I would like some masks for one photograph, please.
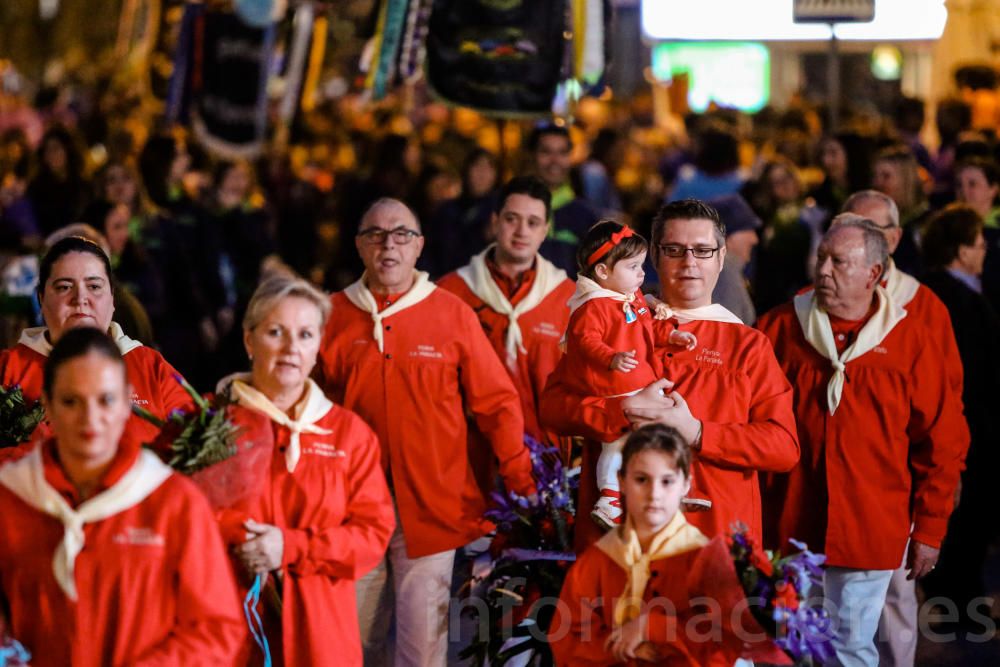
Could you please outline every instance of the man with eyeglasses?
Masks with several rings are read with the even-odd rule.
[[[939,335],[932,340],[938,346],[947,368],[950,388],[950,400],[961,402],[964,384],[962,364],[948,309],[932,290],[898,268],[891,257],[899,245],[903,234],[899,221],[898,207],[890,196],[875,190],[863,190],[851,195],[843,205],[843,212],[859,215],[871,221],[885,238],[890,256],[881,284],[893,300],[913,318],[922,322],[933,322]],[[905,562],[893,573],[879,625],[879,640],[880,662],[884,667],[912,665],[915,659],[917,640],[918,603],[915,582],[907,578],[908,572]]]
[[[480,537],[492,527],[481,519],[486,507],[468,460],[466,414],[471,415],[496,457],[507,488],[529,496],[535,492],[530,457],[523,443],[524,424],[517,392],[483,332],[474,312],[458,298],[430,282],[426,273],[414,270],[424,242],[418,221],[408,207],[394,198],[377,200],[363,216],[354,242],[366,269],[360,280],[332,296],[332,313],[324,332],[317,368],[318,380],[332,399],[359,414],[378,434],[382,461],[397,510],[398,524],[383,562],[357,583],[359,619],[366,664],[387,664],[386,643],[394,610],[396,623],[394,665],[444,665],[446,660],[449,593],[456,549]]]
[[[762,519],[758,471],[788,471],[797,463],[799,453],[792,404],[793,393],[766,338],[723,307],[712,303],[712,294],[725,258],[725,230],[715,209],[699,200],[682,200],[665,205],[652,221],[651,254],[660,279],[661,297],[674,312],[674,320],[654,322],[658,351],[662,356],[665,376],[631,397],[608,398],[572,395],[562,375],[568,367],[562,362],[551,377],[542,398],[543,423],[564,435],[580,435],[587,438],[581,475],[579,507],[587,507],[596,500],[595,468],[601,435],[613,431],[624,433],[635,426],[656,422],[676,428],[695,450],[691,496],[712,501],[709,511],[689,513],[689,521],[709,536],[726,534],[735,521],[744,522],[756,536],[761,534]],[[699,345],[688,352],[665,344],[673,327],[695,334]],[[576,525],[576,546],[579,551],[601,536],[598,530],[584,521]]]
[[[818,248],[815,287],[761,317],[759,327],[773,343],[781,366],[796,389],[795,408],[803,459],[788,475],[777,475],[766,485],[768,516],[778,518],[776,529],[781,541],[794,537],[827,556],[822,592],[830,607],[837,633],[832,643],[836,656],[826,664],[876,667],[880,657],[874,639],[892,575],[905,558],[909,579],[919,579],[933,570],[947,525],[969,440],[960,402],[953,400],[948,369],[934,340],[937,324],[918,320],[907,313],[879,282],[890,257],[883,232],[868,220],[854,214],[840,214]]]
[[[569,131],[565,126],[547,124],[534,128],[528,139],[527,148],[533,160],[534,173],[551,191],[551,221],[546,238],[540,249],[541,254],[567,273],[573,279],[576,275],[576,249],[587,230],[599,220],[598,214],[588,202],[578,197],[570,182],[571,156],[573,145]]]
[[[539,397],[549,376],[562,356],[560,343],[565,333],[569,316],[568,301],[576,288],[565,273],[539,254],[539,249],[547,234],[551,196],[545,184],[533,176],[514,177],[502,188],[489,228],[494,242],[465,266],[439,280],[438,286],[454,293],[474,310],[497,355],[504,363],[520,395],[526,433],[540,441],[554,442],[555,437],[541,428],[538,413]],[[476,471],[492,490],[491,465],[485,465]]]

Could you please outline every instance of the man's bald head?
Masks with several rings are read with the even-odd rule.
[[[422,231],[420,223],[414,212],[403,202],[395,198],[383,197],[371,204],[362,216],[359,225],[359,231],[365,230],[371,221],[376,217],[386,220],[393,220],[417,231]]]
[[[848,198],[843,207],[843,212],[856,214],[871,221],[883,235],[889,247],[890,254],[895,251],[902,237],[898,206],[892,198],[885,194],[875,190],[863,190],[853,194]],[[834,219],[834,225],[840,216]]]

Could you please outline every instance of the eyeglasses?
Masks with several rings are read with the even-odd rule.
[[[414,230],[403,227],[398,227],[391,230],[387,230],[379,228],[371,228],[357,233],[357,237],[363,240],[363,242],[369,245],[383,245],[389,236],[395,244],[402,245],[409,244],[413,239],[422,235],[421,233]]]
[[[713,257],[719,250],[721,246],[711,247],[688,247],[672,244],[656,244],[660,252],[671,258],[683,258],[689,251],[694,258],[703,259],[707,259]]]

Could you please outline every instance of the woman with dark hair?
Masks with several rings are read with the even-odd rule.
[[[675,187],[668,197],[669,201],[676,201],[686,199],[698,199],[705,200],[739,192],[745,180],[740,171],[739,141],[736,133],[725,125],[715,121],[710,121],[696,133],[694,140],[695,150],[694,171],[687,174],[682,170]]]
[[[141,243],[146,243],[151,230],[147,229],[153,221],[156,214],[156,208],[146,194],[139,172],[131,162],[122,160],[108,162],[95,176],[95,198],[127,207],[128,217],[128,231],[130,236]]]
[[[980,158],[970,158],[959,163],[955,168],[955,189],[958,200],[975,210],[983,222],[982,231],[986,245],[985,262],[981,270],[982,292],[995,308],[1000,309],[1000,204],[1000,167],[992,160]]]
[[[97,329],[82,326],[62,335],[45,363],[41,394],[53,436],[35,445],[24,457],[0,467],[0,621],[5,617],[8,631],[30,651],[32,666],[153,664],[231,665],[246,635],[232,574],[212,511],[201,492],[188,480],[173,472],[152,453],[123,438],[132,401],[126,364],[115,341]]]
[[[0,352],[0,387],[20,386],[26,400],[35,401],[41,398],[43,367],[54,346],[65,333],[78,327],[93,327],[108,333],[118,346],[128,370],[132,388],[131,401],[163,419],[174,409],[188,409],[193,405],[191,399],[178,382],[178,373],[159,353],[131,338],[112,319],[115,309],[113,297],[114,280],[109,257],[97,244],[81,237],[73,236],[54,243],[40,263],[38,294],[45,326],[25,329],[15,347]],[[125,444],[140,444],[152,441],[158,430],[149,423],[133,415],[128,422],[123,438]]]
[[[141,151],[139,162],[139,167],[145,189],[154,204],[160,208],[172,210],[175,203],[185,198],[183,179],[190,165],[191,158],[184,143],[176,138],[173,134],[165,133],[150,137]]]
[[[986,250],[981,217],[970,206],[952,205],[938,213],[928,222],[923,241],[924,256],[929,270],[923,279],[948,308],[964,370],[963,404],[971,435],[971,441],[963,474],[960,499],[951,517],[937,569],[922,581],[929,597],[943,595],[956,603],[962,622],[969,623],[970,603],[985,595],[983,568],[989,546],[1000,530],[995,514],[994,476],[1000,462],[996,444],[1000,439],[1000,429],[995,418],[996,397],[1000,396],[1000,317],[982,293],[980,282]],[[980,609],[980,613],[989,616],[989,609]]]
[[[829,219],[841,211],[844,203],[851,194],[869,188],[871,183],[874,144],[869,138],[850,131],[824,137],[819,146],[819,162],[824,174],[824,180],[809,193],[819,207],[825,209]]]
[[[586,200],[604,217],[614,217],[623,211],[621,200],[614,181],[617,169],[621,162],[624,149],[624,139],[618,131],[610,128],[602,128],[593,139],[589,158],[579,167],[579,175],[582,197]]]
[[[56,126],[47,131],[40,142],[37,153],[38,169],[28,188],[28,196],[32,204],[37,222],[44,236],[74,221],[88,201],[89,186],[84,177],[84,156],[77,139],[67,128]]]
[[[218,335],[219,341],[212,359],[215,379],[245,367],[246,359],[240,344],[241,337],[238,324],[252,295],[260,280],[265,260],[276,252],[270,214],[263,196],[257,188],[255,170],[248,161],[219,162],[213,172],[213,186],[202,204],[198,273]]]
[[[112,266],[117,283],[125,287],[141,303],[154,326],[164,323],[168,316],[164,282],[157,264],[144,247],[130,236],[130,209],[126,204],[113,202],[102,198],[90,203],[80,219],[102,233],[107,242]]]
[[[795,165],[787,159],[776,157],[766,163],[759,179],[744,189],[752,206],[763,222],[757,253],[756,268],[754,278],[754,299],[757,312],[763,313],[787,301],[809,283],[808,262],[822,223],[822,212],[814,206],[807,206],[803,194],[802,182]]]
[[[151,136],[140,153],[139,166],[144,188],[159,214],[148,219],[143,244],[158,267],[163,279],[166,316],[155,322],[157,338],[161,349],[197,387],[207,389],[218,378],[210,373],[209,355],[218,343],[218,335],[200,271],[201,264],[198,259],[204,245],[202,222],[198,205],[185,189],[184,180],[192,161],[185,143],[169,132]]]
[[[468,155],[462,167],[462,190],[460,196],[442,204],[437,213],[429,222],[426,233],[426,246],[421,259],[424,266],[434,279],[461,267],[474,255],[482,251],[487,245],[487,230],[496,201],[500,175],[496,157],[486,149],[477,148]]]
[[[979,215],[986,229],[1000,229],[1000,207],[998,207],[998,194],[1000,194],[1000,169],[992,160],[981,158],[969,158],[959,163],[955,169],[955,192],[958,200],[970,207]]]

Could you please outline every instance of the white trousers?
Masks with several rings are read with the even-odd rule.
[[[879,623],[878,635],[879,667],[912,667],[915,661],[918,633],[918,603],[914,581],[905,579],[908,573],[904,565],[893,572],[888,589],[884,606]]]
[[[405,541],[397,514],[397,527],[390,541],[386,555],[377,567],[356,583],[358,613],[365,667],[443,667],[447,663],[448,641],[448,615],[455,551],[451,550],[413,559],[407,557]],[[391,661],[389,654],[389,638],[393,617],[395,617],[395,650]]]
[[[622,463],[622,452],[627,437],[623,437],[614,441],[601,443],[602,450],[597,462],[596,471],[596,479],[597,485],[600,490],[608,489],[618,491],[619,487],[618,473]]]
[[[837,636],[832,643],[836,656],[823,667],[878,667],[879,655],[875,642],[875,637],[893,570],[865,570],[831,567],[825,571],[823,581],[824,603],[831,614]]]

